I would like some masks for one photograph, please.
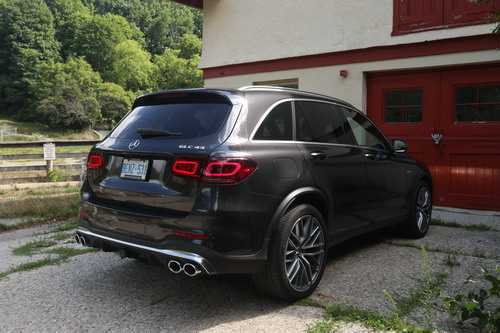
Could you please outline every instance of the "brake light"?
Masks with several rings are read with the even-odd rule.
[[[195,176],[197,172],[199,165],[200,164],[196,161],[176,160],[173,166],[173,172],[180,175]]]
[[[208,183],[221,184],[232,184],[240,182],[249,176],[257,168],[257,164],[252,160],[245,158],[233,159],[218,161],[210,161],[204,171],[203,181]]]
[[[243,180],[253,173],[257,167],[257,163],[252,160],[247,158],[227,159],[208,159],[204,160],[195,158],[191,159],[182,158],[175,161],[172,168],[172,173],[177,175],[200,178],[206,183],[221,184],[232,184],[237,183]]]
[[[86,165],[87,169],[91,170],[92,169],[97,169],[103,167],[104,163],[102,154],[98,153],[89,153],[89,154],[87,158]]]

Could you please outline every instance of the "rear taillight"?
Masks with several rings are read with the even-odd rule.
[[[98,169],[102,167],[103,167],[104,163],[102,154],[98,153],[94,153],[90,152],[87,158],[86,164],[87,170]]]
[[[257,163],[250,159],[246,158],[220,159],[211,159],[207,160],[182,158],[175,161],[172,167],[172,173],[176,175],[201,178],[203,182],[217,184],[235,184],[245,179],[255,171],[257,167]]]

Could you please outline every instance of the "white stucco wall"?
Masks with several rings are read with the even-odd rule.
[[[207,68],[233,64],[325,53],[380,46],[403,44],[465,36],[470,36],[489,33],[494,26],[492,23],[458,28],[437,30],[391,37],[393,14],[393,0],[358,0],[354,1],[322,0],[204,0],[204,40],[200,68]]]
[[[486,64],[500,59],[500,50],[489,50],[487,51],[467,52],[461,53],[381,61],[368,62],[335,66],[330,66],[293,70],[271,72],[223,77],[205,80],[205,88],[232,88],[250,85],[254,82],[298,78],[299,82],[299,89],[323,94],[336,97],[345,100],[366,113],[367,92],[365,74],[383,71],[398,70],[427,69],[437,67],[455,66],[475,64]],[[340,70],[348,70],[348,75],[345,79],[339,75]]]

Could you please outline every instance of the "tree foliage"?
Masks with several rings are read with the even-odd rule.
[[[136,95],[154,90],[201,87],[203,83],[200,72],[197,68],[201,51],[202,12],[169,1],[159,0],[0,0],[0,114],[14,115],[23,120],[32,120],[74,128],[91,126],[97,122],[115,123],[129,110]]]
[[[99,103],[97,99],[97,92],[99,87],[102,82],[100,75],[92,70],[92,67],[82,58],[70,58],[64,63],[55,62],[51,61],[46,63],[39,64],[36,68],[38,78],[32,85],[32,90],[39,102],[37,110],[40,120],[44,123],[49,124],[53,124],[70,128],[82,128],[92,126],[101,116],[101,112]]]

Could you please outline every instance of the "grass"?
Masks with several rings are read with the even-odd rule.
[[[16,201],[4,202],[0,207],[0,218],[7,218],[30,217],[36,219],[47,219],[76,215],[80,201],[79,195],[76,193],[71,193],[63,197],[59,196],[55,197],[42,197],[28,198],[21,203]]]
[[[53,229],[53,232],[61,232],[76,229],[77,227],[77,223],[76,219],[71,219],[66,223],[58,226]]]
[[[5,277],[13,273],[32,270],[45,266],[50,265],[55,265],[67,260],[69,258],[78,255],[98,251],[98,249],[91,248],[79,249],[74,249],[66,247],[60,247],[47,251],[47,253],[53,254],[57,255],[53,257],[51,256],[46,258],[35,261],[25,263],[12,268],[5,272],[0,272],[0,279]]]
[[[51,126],[29,122],[24,122],[15,120],[11,118],[1,117],[0,119],[0,123],[9,125],[10,126],[17,127],[17,133],[19,134],[34,135],[35,139],[40,139],[46,137],[59,140],[93,140],[97,139],[96,134],[91,131],[75,131],[69,130],[65,128],[55,128]]]
[[[39,253],[41,253],[42,249],[50,247],[56,245],[57,243],[56,241],[45,239],[41,240],[38,240],[30,242],[27,243],[17,248],[15,248],[12,252],[16,255],[31,255]]]
[[[68,187],[64,188],[55,188],[43,190],[35,189],[30,189],[25,192],[28,195],[42,195],[53,194],[70,193],[74,193],[79,192],[80,188],[78,187]]]
[[[461,224],[457,222],[453,221],[444,221],[438,218],[432,218],[431,221],[431,225],[443,226],[448,227],[458,228],[462,228],[473,231],[488,231],[493,230],[490,226],[483,224]]]
[[[356,308],[343,304],[338,304],[328,305],[306,299],[302,301],[297,302],[297,305],[314,306],[323,308],[325,311],[324,321],[316,323],[307,329],[307,333],[327,333],[334,332],[339,325],[339,322],[355,322],[360,324],[363,326],[377,330],[416,333],[430,333],[431,331],[427,328],[420,328],[415,326],[400,319],[393,315],[386,316],[373,312]]]
[[[4,195],[8,193],[8,191],[0,189],[0,195]]]

